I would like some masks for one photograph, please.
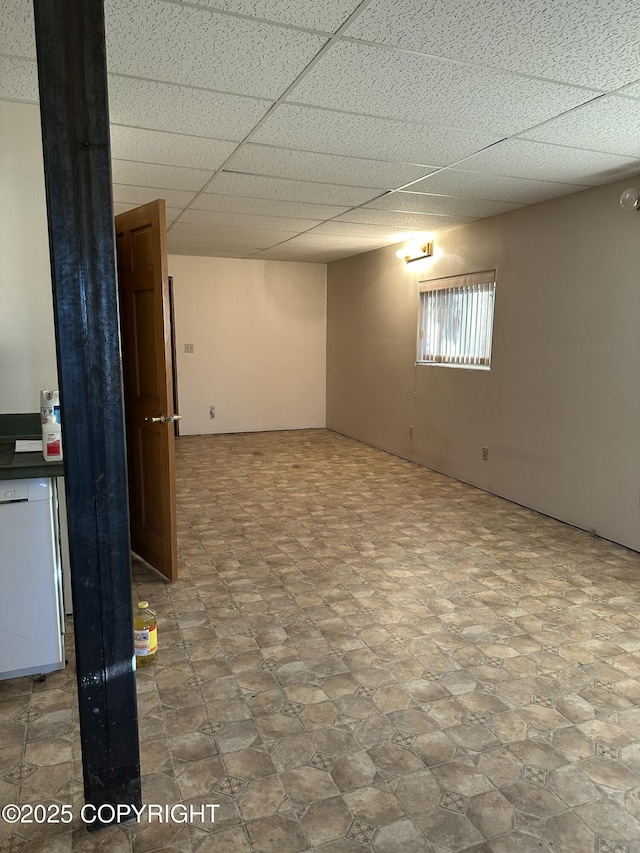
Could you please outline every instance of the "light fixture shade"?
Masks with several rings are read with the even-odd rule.
[[[431,257],[433,253],[433,242],[425,242],[409,245],[397,251],[396,256],[408,263],[426,258]]]
[[[628,188],[620,195],[620,205],[626,210],[638,209],[640,202],[640,191],[636,188]]]

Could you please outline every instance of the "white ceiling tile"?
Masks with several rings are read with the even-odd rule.
[[[412,231],[436,231],[640,172],[640,83],[636,66],[640,6],[630,0],[527,0],[465,0],[261,0],[106,0],[115,210],[122,210],[162,197],[167,201],[170,251],[189,254],[272,257],[328,261],[377,248]],[[0,0],[0,98],[31,101],[38,99],[31,1]],[[333,32],[358,8],[363,12],[290,93],[287,103],[272,105],[327,41],[320,33]],[[595,97],[614,87],[617,94]],[[407,191],[385,193],[404,185]],[[249,135],[250,143],[234,150]]]
[[[173,223],[175,219],[179,216],[183,209],[179,208],[167,207],[165,209],[166,216],[166,220],[167,224]]]
[[[629,99],[613,96],[605,96],[562,115],[534,129],[521,134],[523,138],[634,157],[640,157],[640,103]]]
[[[35,58],[36,54],[33,7],[33,3],[22,0],[0,0],[0,20],[2,24],[0,28],[0,53],[9,54],[14,56]]]
[[[292,246],[294,245],[309,248],[318,248],[334,250],[340,250],[346,248],[351,248],[363,251],[381,246],[387,244],[383,238],[367,236],[333,235],[311,232],[307,232],[303,234],[293,237],[288,241],[288,245]]]
[[[183,209],[179,208],[167,207],[165,209],[166,219],[167,226],[173,223],[175,219],[179,216]]]
[[[370,203],[368,207],[379,209],[448,216],[458,216],[471,218],[494,216],[521,207],[518,204],[488,200],[476,200],[437,194],[426,194],[422,192],[407,191],[391,193]]]
[[[464,65],[434,58],[403,53],[391,49],[352,42],[339,42],[332,46],[290,93],[289,100],[312,105],[409,121],[477,128],[483,133],[496,134],[501,137],[526,129],[592,98],[594,94],[586,90],[522,77],[491,69]]]
[[[433,193],[470,198],[512,202],[519,204],[535,203],[587,188],[587,185],[572,185],[548,181],[529,180],[515,177],[509,177],[457,169],[444,169],[411,186],[413,192]]]
[[[323,220],[331,218],[345,212],[348,208],[344,206],[303,203],[305,202],[278,201],[274,199],[249,198],[207,193],[201,193],[192,204],[192,209],[234,213],[245,213],[257,215],[267,215],[308,219]]]
[[[423,163],[440,166],[452,163],[499,140],[501,136],[494,132],[480,132],[474,125],[463,132],[444,125],[431,123],[421,124],[327,110],[287,103],[282,103],[276,107],[251,137],[251,141],[304,150],[409,163]]]
[[[168,232],[167,239],[169,252],[176,251],[179,247],[182,251],[187,246],[192,249],[199,248],[209,250],[210,254],[215,255],[218,250],[248,252],[260,250],[261,246],[254,245],[249,234],[245,238],[237,237],[230,239],[225,235],[211,233],[206,236],[192,235],[187,232],[173,229]]]
[[[382,240],[371,238],[357,238],[328,235],[315,235],[306,234],[293,238],[287,242],[260,253],[259,257],[267,259],[294,260],[306,260],[312,262],[328,262],[374,250],[389,244]]]
[[[468,0],[379,0],[374,0],[347,30],[346,35],[403,48],[605,90],[614,89],[633,80],[637,75],[638,35],[640,28],[640,5],[628,0],[565,0],[556,3],[544,0],[475,0],[471,9]]]
[[[134,209],[137,205],[129,203],[114,202],[113,207],[113,211],[114,215],[118,215],[121,213]]]
[[[199,191],[213,175],[213,170],[209,171],[172,166],[168,166],[114,159],[112,163],[113,181],[120,184],[127,184],[137,186],[162,187],[169,189]]]
[[[546,179],[585,184],[593,186],[617,180],[640,171],[640,160],[578,149],[519,139],[509,139],[467,159],[459,168],[488,172],[501,175],[535,179]]]
[[[233,258],[242,259],[254,257],[254,253],[259,250],[252,248],[239,249],[236,247],[225,247],[221,245],[212,246],[206,246],[184,242],[168,240],[168,255],[211,257]],[[169,257],[169,267],[171,270],[171,262]]]
[[[160,188],[141,186],[136,186],[113,184],[113,190],[114,202],[119,203],[137,206],[159,199],[165,199],[167,206],[184,209],[194,197],[194,193],[185,191],[171,190]]]
[[[348,184],[365,187],[396,188],[431,173],[436,167],[411,165],[407,164],[347,157],[259,145],[247,144],[240,148],[231,158],[226,166],[226,170],[302,181],[306,180],[337,184]]]
[[[309,263],[315,263],[326,264],[347,256],[344,250],[322,251],[315,248],[310,248],[304,249],[298,246],[290,247],[287,243],[251,255],[251,259],[264,260],[268,260]]]
[[[189,2],[204,6],[215,7],[222,10],[295,26],[302,26],[324,32],[335,32],[362,1],[360,0],[187,0]]]
[[[640,99],[640,81],[637,81],[621,90],[616,94],[624,95],[628,97]]]
[[[237,237],[231,241],[222,235],[210,234],[206,237],[189,235],[189,232],[179,232],[174,229],[168,231],[167,238],[167,247],[169,253],[209,255],[214,256],[233,256],[233,253],[249,254],[259,250],[263,247],[253,245],[249,235],[242,239]]]
[[[455,216],[433,215],[411,212],[402,212],[394,210],[381,210],[362,207],[337,217],[336,221],[356,223],[368,223],[393,227],[403,227],[421,231],[436,231],[473,221],[473,216]]]
[[[270,24],[216,13],[208,9],[150,0],[107,0],[105,8],[108,64],[111,72],[266,98],[277,98],[307,65],[327,40],[323,37]]]
[[[236,244],[244,244],[263,249],[297,235],[297,231],[282,231],[275,229],[270,230],[264,229],[244,229],[235,227],[192,225],[178,221],[171,226],[168,233],[177,238],[182,238],[194,241],[210,241],[213,245],[217,240],[227,245]]]
[[[0,98],[5,99],[32,102],[38,102],[39,97],[36,61],[11,57],[0,56]]]
[[[225,226],[251,229],[276,230],[299,232],[304,231],[319,224],[321,220],[311,219],[292,218],[273,216],[267,214],[259,215],[211,211],[192,209],[187,209],[180,218],[180,222],[189,224],[206,225],[221,227]]]
[[[235,142],[230,142],[158,131],[111,125],[111,152],[113,159],[205,169],[212,172],[219,168],[237,147]]]
[[[287,180],[269,177],[241,174],[226,171],[217,174],[207,189],[211,193],[280,200],[334,205],[355,206],[370,200],[380,195],[380,188],[366,188]]]
[[[375,224],[334,221],[322,223],[309,232],[309,236],[314,236],[318,234],[353,238],[368,237],[387,242],[399,242],[407,239],[416,232],[416,228],[394,227]]]
[[[112,123],[158,130],[171,130],[185,134],[229,140],[241,141],[272,105],[272,101],[197,89],[166,83],[129,78],[111,74],[108,81],[109,91],[110,119]]]

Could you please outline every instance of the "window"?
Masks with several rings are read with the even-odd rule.
[[[418,363],[451,365],[489,370],[490,364],[495,291],[495,270],[429,281],[420,282],[421,300],[418,357]]]

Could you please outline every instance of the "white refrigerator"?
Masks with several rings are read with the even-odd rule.
[[[64,667],[64,618],[56,488],[53,478],[0,480],[0,680],[21,676],[45,674]]]

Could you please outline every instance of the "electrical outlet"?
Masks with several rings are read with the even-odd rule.
[[[483,447],[482,450],[482,458],[483,462],[488,460],[488,447]]]
[[[187,353],[194,353],[194,345],[195,344],[191,343],[189,344],[185,344],[184,347],[184,352]]]
[[[413,437],[413,427],[411,424],[409,427],[409,437]]]
[[[216,414],[215,410],[215,406],[211,405],[209,409],[209,413],[210,419],[215,419]]]

